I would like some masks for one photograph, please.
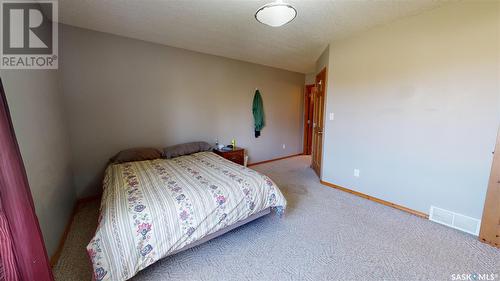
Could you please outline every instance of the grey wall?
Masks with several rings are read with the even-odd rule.
[[[152,146],[161,147],[190,141],[203,140],[214,143],[217,137],[227,145],[234,136],[238,145],[248,149],[249,161],[254,162],[295,154],[302,152],[302,123],[304,74],[296,73],[239,61],[184,50],[72,27],[64,26],[62,30],[62,78],[70,127],[71,145],[74,167],[75,183],[79,197],[96,193],[100,185],[100,177],[108,159],[119,150],[140,146]],[[260,88],[263,98],[266,117],[266,125],[260,138],[254,138],[252,113],[251,108],[255,87]]]
[[[440,207],[480,219],[482,211],[495,141],[500,118],[499,56],[499,1],[464,1],[392,23],[332,44],[330,48],[327,107],[326,116],[330,112],[335,112],[335,121],[326,121],[324,148],[323,180],[349,188],[426,213],[431,205]],[[355,178],[352,171],[356,168],[360,169],[360,178]]]
[[[19,144],[34,202],[37,214],[49,256],[53,254],[59,242],[72,210],[75,199],[75,191],[72,184],[70,161],[69,137],[57,71],[31,70],[1,70],[1,76],[9,106],[17,139]]]

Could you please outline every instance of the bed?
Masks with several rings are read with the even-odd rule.
[[[271,179],[253,170],[229,161],[211,152],[201,152],[170,159],[159,159],[110,165],[106,169],[103,185],[103,193],[97,230],[87,247],[87,251],[92,264],[95,280],[127,280],[140,271],[158,260],[204,242],[247,222],[269,213],[271,208],[280,215],[284,212],[286,201],[279,189]]]

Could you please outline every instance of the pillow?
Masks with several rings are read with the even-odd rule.
[[[179,156],[192,154],[198,152],[211,150],[211,147],[208,143],[204,142],[192,142],[190,143],[186,143],[172,146],[164,148],[164,151],[163,156],[168,159]]]
[[[140,161],[157,159],[162,157],[161,151],[155,148],[134,148],[121,151],[111,158],[110,161],[111,163],[115,164],[127,162]]]

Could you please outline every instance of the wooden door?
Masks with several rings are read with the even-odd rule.
[[[324,113],[325,92],[326,88],[326,68],[324,68],[316,77],[315,89],[313,93],[314,100],[313,123],[313,131],[312,160],[312,168],[320,178],[321,171],[323,140],[323,133],[324,125],[323,127]]]
[[[313,121],[313,109],[314,111],[313,92],[314,84],[309,84],[311,85],[306,85],[305,89],[304,98],[304,141],[303,154],[310,155],[312,151],[312,141],[313,125],[312,127]]]
[[[493,160],[487,193],[483,213],[479,237],[481,241],[485,242],[497,247],[500,247],[500,129],[497,138]]]

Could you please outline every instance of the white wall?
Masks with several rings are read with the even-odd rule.
[[[330,112],[335,112],[335,121],[326,121],[323,163],[323,180],[333,183],[426,213],[431,204],[476,218],[481,218],[482,211],[500,114],[500,86],[499,1],[464,1],[373,29],[342,41],[332,43],[330,47],[327,106],[326,115]],[[352,176],[355,167],[361,170],[359,179]]]
[[[1,76],[7,98],[16,135],[25,167],[36,211],[49,256],[53,254],[59,242],[72,210],[75,200],[75,191],[72,185],[72,174],[70,164],[69,136],[65,116],[61,91],[57,71],[39,70],[1,70]]]
[[[62,79],[68,114],[76,189],[79,197],[97,193],[100,187],[101,174],[109,158],[122,149],[140,146],[152,146],[161,147],[190,141],[203,140],[214,143],[217,137],[227,145],[234,136],[238,145],[248,149],[249,161],[255,162],[295,154],[302,153],[302,123],[304,75],[254,64],[174,48],[68,26],[63,26],[62,31]],[[256,86],[261,90],[266,117],[266,124],[261,137],[255,139],[253,129],[252,100]]]

